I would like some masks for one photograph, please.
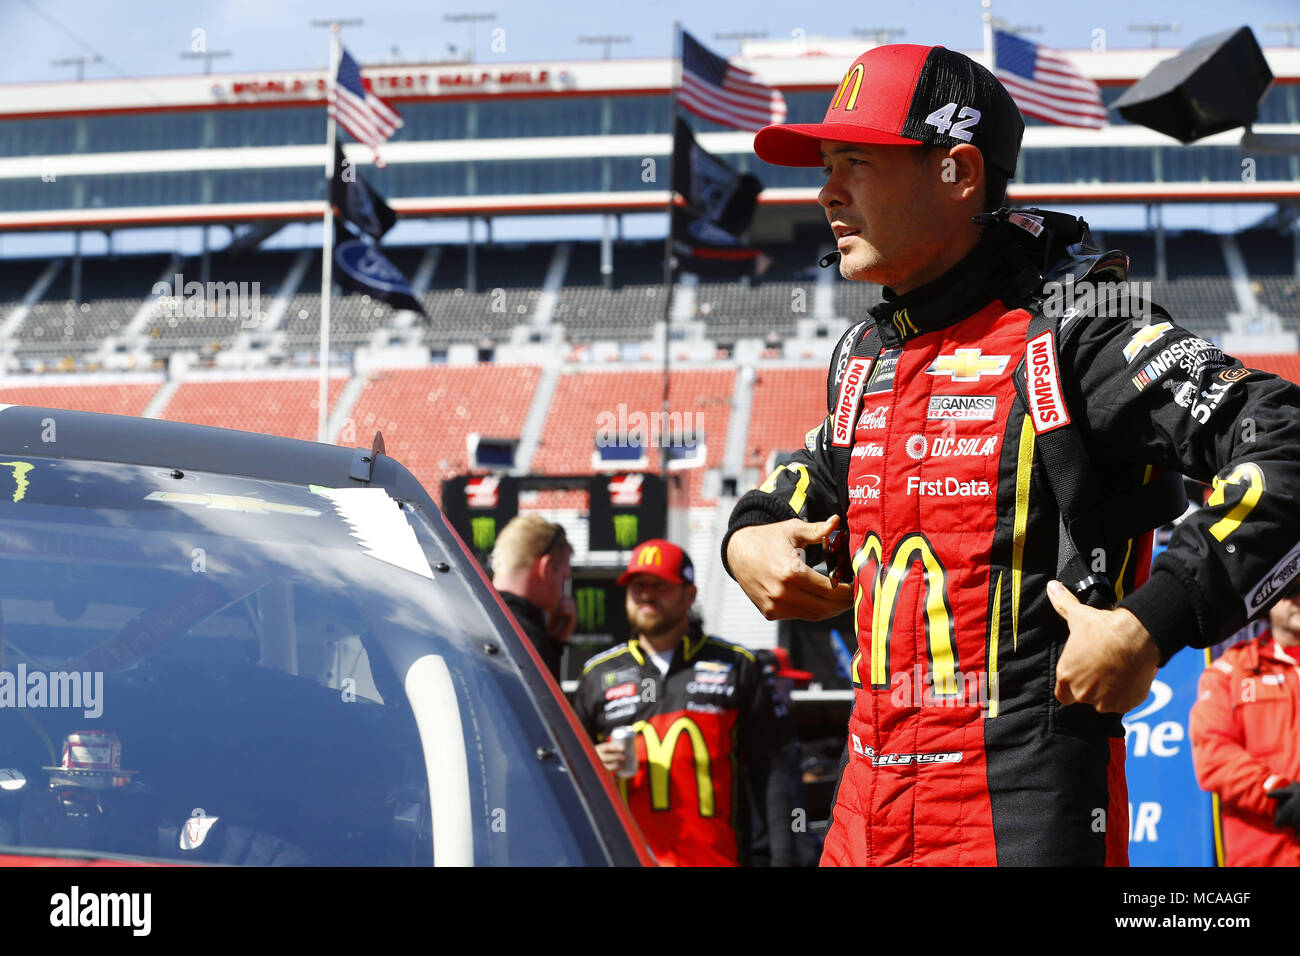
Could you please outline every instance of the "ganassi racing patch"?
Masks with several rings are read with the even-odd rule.
[[[998,397],[982,395],[953,395],[937,394],[930,396],[927,413],[927,420],[991,421],[995,417]]]

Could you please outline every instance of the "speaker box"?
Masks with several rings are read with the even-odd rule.
[[[1159,64],[1152,72],[1128,89],[1113,105],[1126,120],[1166,134],[1186,143],[1236,127],[1249,127],[1257,118],[1259,102],[1273,80],[1273,75],[1251,30],[1246,26],[1199,40],[1175,56]]]

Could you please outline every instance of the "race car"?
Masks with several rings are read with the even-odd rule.
[[[279,865],[641,865],[651,862],[636,829],[550,676],[424,488],[381,447],[353,449],[188,424],[5,405],[0,408],[0,863],[40,859]]]

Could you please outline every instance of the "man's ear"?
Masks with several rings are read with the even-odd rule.
[[[974,199],[982,204],[982,193],[985,181],[985,168],[982,154],[978,148],[968,144],[961,144],[951,148],[941,160],[940,176],[948,191],[949,198],[961,203]]]

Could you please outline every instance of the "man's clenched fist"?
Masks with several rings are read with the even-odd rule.
[[[1104,610],[1084,605],[1059,582],[1051,581],[1046,590],[1056,612],[1068,623],[1069,636],[1057,665],[1055,695],[1062,704],[1086,703],[1103,713],[1126,713],[1145,700],[1158,669],[1159,651],[1146,629],[1136,617],[1126,609]]]
[[[828,577],[809,568],[802,560],[805,547],[813,544],[824,545],[825,538],[839,525],[839,516],[834,516],[821,523],[809,523],[796,518],[772,524],[748,526],[733,533],[728,543],[727,562],[737,582],[767,620],[794,618],[811,621],[822,620],[843,612],[852,605],[852,588],[850,583],[833,583]]]

